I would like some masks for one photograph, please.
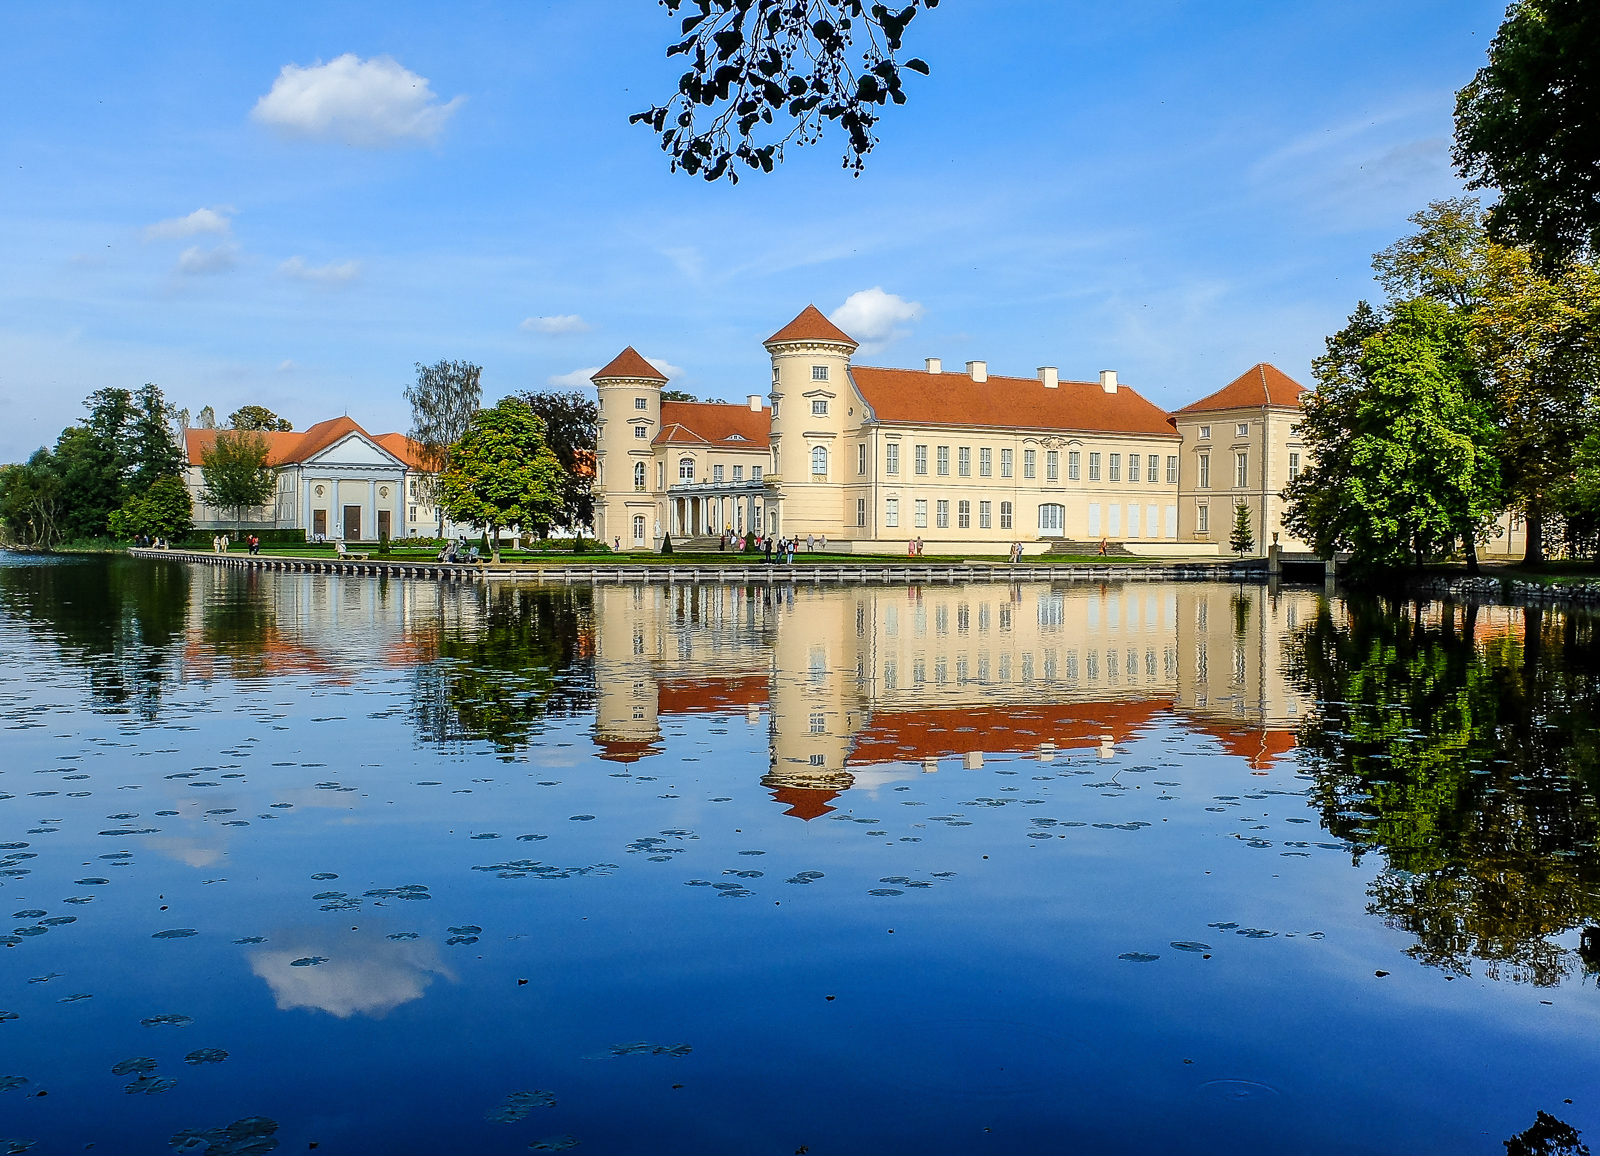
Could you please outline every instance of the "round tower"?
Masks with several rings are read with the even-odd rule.
[[[763,344],[772,357],[770,489],[777,500],[768,502],[768,531],[786,535],[825,534],[836,540],[848,536],[843,485],[853,476],[852,448],[844,433],[860,425],[862,405],[850,377],[850,359],[858,344],[823,315],[814,305],[810,305]]]
[[[653,550],[659,545],[660,527],[665,521],[664,499],[657,473],[654,440],[661,427],[661,388],[669,380],[630,346],[591,377],[598,391],[598,422],[595,489],[596,535],[609,546],[620,540],[622,550]]]

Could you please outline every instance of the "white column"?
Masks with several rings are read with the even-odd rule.
[[[363,527],[363,531],[369,540],[375,540],[377,532],[377,484],[376,480],[368,479],[368,515],[371,525]]]

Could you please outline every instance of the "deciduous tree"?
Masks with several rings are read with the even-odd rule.
[[[494,562],[499,563],[499,530],[512,526],[527,527],[551,521],[560,506],[562,479],[561,465],[545,441],[543,420],[520,398],[509,397],[493,408],[476,411],[462,437],[450,450],[449,463],[439,480],[441,502],[453,520],[469,523],[486,533]]]
[[[598,415],[597,403],[578,391],[561,392],[529,392],[518,396],[545,422],[545,440],[562,466],[563,476],[557,521],[577,530],[593,523],[593,489]],[[548,525],[538,527],[542,536],[548,529]]]
[[[426,473],[418,480],[418,497],[439,507],[438,478],[449,465],[451,448],[462,438],[481,403],[481,367],[465,361],[442,360],[432,365],[416,363],[417,381],[405,389],[404,394],[412,409],[412,423],[408,436],[417,446]],[[443,516],[441,512],[438,533],[443,534]]]
[[[229,428],[240,431],[290,432],[293,428],[292,422],[280,417],[271,410],[259,405],[246,405],[230,414],[228,418]]]
[[[257,431],[220,431],[213,444],[203,449],[201,469],[204,485],[201,497],[210,505],[235,511],[237,529],[241,534],[245,509],[266,505],[272,498],[275,486],[275,470],[268,464],[269,448],[267,440]]]
[[[169,476],[158,479],[142,491],[130,494],[119,510],[113,511],[108,520],[108,527],[114,536],[128,538],[141,535],[171,539],[184,537],[193,528],[192,499],[181,477]]]
[[[935,9],[939,0],[909,0],[901,9],[862,0],[660,0],[668,13],[688,12],[681,25],[682,38],[667,49],[667,57],[685,56],[689,64],[671,98],[629,118],[650,127],[671,159],[671,167],[714,181],[724,177],[736,184],[741,166],[771,172],[790,141],[800,146],[818,141],[830,121],[847,133],[844,166],[858,173],[878,140],[875,130],[884,105],[905,103],[901,68],[927,75],[929,68],[921,59],[898,60],[905,29],[921,11]]]
[[[160,479],[180,477],[186,464],[185,453],[175,433],[177,413],[167,401],[160,386],[147,382],[135,395],[136,411],[130,424],[129,443],[126,454],[131,472],[128,481],[129,491],[141,494]]]
[[[0,519],[12,541],[49,549],[61,540],[63,486],[55,458],[48,449],[40,448],[25,462],[0,467]]]

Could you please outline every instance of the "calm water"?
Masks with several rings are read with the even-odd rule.
[[[1496,1153],[1541,1110],[1600,1135],[1600,929],[1599,808],[1600,659],[1594,619],[1557,612],[1336,600],[1306,589],[1144,583],[771,591],[733,586],[445,589],[426,583],[243,574],[155,562],[0,563],[0,899],[15,931],[0,939],[0,1150],[159,1152],[495,1153],[573,1147],[596,1153]]]

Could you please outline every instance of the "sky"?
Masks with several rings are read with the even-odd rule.
[[[1205,0],[948,0],[912,22],[904,50],[929,62],[931,76],[907,75],[908,104],[887,109],[863,176],[845,171],[837,132],[731,187],[672,173],[652,134],[627,116],[671,95],[683,64],[664,58],[678,23],[650,0],[523,0],[513,3],[83,3],[10,0],[0,21],[0,461],[19,460],[77,418],[92,389],[157,382],[179,407],[265,405],[302,427],[346,412],[373,433],[406,428],[414,364],[448,358],[481,364],[486,402],[515,391],[576,385],[630,343],[692,395],[740,401],[771,378],[761,341],[813,302],[862,342],[858,364],[988,361],[991,373],[1029,375],[1045,364],[1081,380],[1106,369],[1168,409],[1201,397],[1263,360],[1310,384],[1310,363],[1360,298],[1376,296],[1369,263],[1428,201],[1462,192],[1448,157],[1454,94],[1482,63],[1504,5],[1476,0]]]

